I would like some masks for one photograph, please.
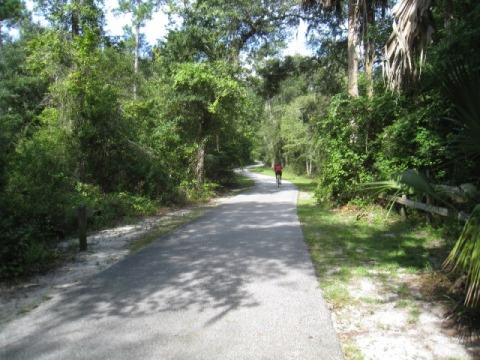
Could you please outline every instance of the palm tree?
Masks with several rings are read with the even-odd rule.
[[[427,46],[431,41],[434,30],[432,24],[430,5],[431,0],[401,0],[392,8],[392,13],[394,17],[393,26],[393,32],[385,45],[384,74],[388,80],[389,86],[394,90],[405,89],[411,81],[418,79],[422,65],[425,59],[425,50]],[[416,63],[416,55],[418,58],[418,66]]]

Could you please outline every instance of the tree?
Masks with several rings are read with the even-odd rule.
[[[194,64],[187,63],[177,66],[173,79],[173,91],[176,95],[173,99],[177,114],[178,123],[182,126],[184,137],[195,150],[193,167],[198,191],[205,181],[205,162],[208,143],[214,143],[219,141],[218,137],[224,128],[233,126],[233,122],[237,119],[242,110],[243,98],[243,92],[238,83],[228,73],[228,68],[222,63],[211,64],[207,63]]]
[[[73,36],[81,35],[85,35],[88,30],[95,33],[97,37],[102,36],[103,32],[104,15],[100,7],[100,2],[96,0],[69,0],[65,1],[59,0],[36,0],[40,10],[55,30],[60,30],[68,32]]]
[[[120,13],[130,13],[132,16],[132,23],[134,30],[134,73],[137,77],[138,72],[140,45],[140,30],[145,25],[145,21],[152,19],[152,13],[159,5],[161,1],[155,1],[149,0],[145,1],[139,0],[120,0],[118,9],[116,10]],[[137,94],[137,79],[134,79],[133,90],[134,98]]]
[[[374,91],[373,71],[377,47],[376,41],[381,25],[380,23],[380,27],[377,21],[377,9],[379,10],[381,19],[385,19],[386,10],[388,6],[388,2],[385,0],[369,0],[361,2],[361,27],[360,31],[363,36],[363,40],[365,71],[365,75],[367,82],[367,96],[372,99]]]
[[[250,57],[270,55],[275,53],[285,40],[288,32],[288,27],[296,24],[298,20],[296,5],[294,1],[272,0],[263,1],[235,0],[202,0],[183,3],[182,6],[174,7],[173,11],[181,16],[183,20],[182,28],[190,32],[190,36],[198,38],[195,43],[204,45],[197,49],[209,55],[211,60],[217,60],[221,57],[234,63],[238,64],[242,52]]]
[[[363,42],[364,63],[365,75],[367,82],[367,94],[370,98],[373,94],[373,74],[374,62],[377,51],[377,44],[375,40],[378,36],[379,31],[377,23],[377,17],[385,18],[387,4],[387,0],[367,0],[363,1],[353,0],[348,0],[346,8],[348,13],[344,14],[344,8],[345,2],[341,0],[331,0],[327,1],[311,0],[302,1],[303,9],[309,17],[309,30],[314,30],[319,33],[323,43],[338,42],[338,38],[344,37],[343,31],[345,20],[347,20],[347,34],[345,44],[347,51],[346,57],[348,81],[348,94],[352,97],[357,97],[359,93],[358,86],[358,73],[360,57],[358,51],[362,42]],[[330,34],[324,34],[325,24],[330,28]]]
[[[316,143],[314,138],[316,134],[316,127],[313,119],[318,106],[317,101],[317,96],[310,94],[296,97],[291,103],[286,106],[281,119],[281,134],[283,141],[283,148],[285,152],[285,157],[289,159],[289,166],[301,173],[305,173],[311,177],[313,170],[313,164],[317,155],[316,148]]]
[[[18,0],[0,0],[0,49],[3,43],[2,26],[4,22],[11,21],[15,21],[21,18],[24,11],[24,6],[22,1]]]
[[[358,21],[359,19],[359,8],[357,0],[348,0],[348,94],[352,97],[358,97],[358,55],[356,50],[359,43],[358,39],[359,39],[358,29],[359,25]]]
[[[358,59],[357,48],[359,44],[359,33],[360,25],[359,21],[360,17],[360,6],[358,0],[348,0],[347,21],[347,34],[348,42],[347,40],[348,58],[347,62],[348,84],[348,94],[352,97],[358,97]],[[343,4],[342,0],[303,0],[302,3],[303,8],[307,11],[313,11],[314,14],[320,12],[323,19],[330,17],[332,26],[341,26],[341,21],[344,16],[342,9]]]
[[[0,190],[8,177],[8,167],[12,156],[18,143],[31,136],[40,125],[36,118],[41,112],[44,106],[42,101],[47,90],[48,84],[45,80],[28,71],[25,65],[28,54],[26,43],[26,39],[22,39],[13,43],[4,45],[0,51]]]
[[[289,166],[296,171],[311,174],[316,150],[314,137],[316,130],[316,117],[323,106],[323,91],[330,85],[325,81],[328,77],[322,66],[324,61],[315,58],[296,55],[286,57],[281,61],[277,59],[269,59],[264,66],[255,70],[262,79],[257,91],[264,98],[265,106],[259,131],[259,136],[263,138],[263,146],[260,151],[265,159],[273,163],[281,159]]]

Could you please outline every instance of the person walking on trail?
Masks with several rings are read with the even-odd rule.
[[[282,174],[282,167],[281,163],[277,163],[274,165],[274,169],[276,178],[280,180],[281,182]]]

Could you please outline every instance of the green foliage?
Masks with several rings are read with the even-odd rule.
[[[221,60],[238,62],[241,51],[247,56],[253,58],[271,55],[275,53],[285,40],[288,26],[295,25],[298,21],[295,16],[298,10],[294,1],[276,0],[268,0],[260,2],[245,0],[204,0],[196,2],[188,3],[173,3],[172,11],[183,18],[182,36],[183,54],[176,49],[170,49],[182,57],[188,56],[189,60],[201,61],[207,58],[211,61]]]
[[[363,179],[368,178],[370,169],[366,166],[369,153],[368,140],[375,138],[376,134],[368,132],[371,119],[364,114],[368,111],[362,99],[351,101],[339,95],[338,97],[333,98],[329,106],[327,116],[318,123],[317,134],[317,142],[320,155],[319,164],[319,184],[317,189],[316,196],[319,202],[336,201],[341,203],[353,198],[356,192],[356,184]]]
[[[97,226],[106,226],[126,217],[148,215],[155,213],[157,208],[157,204],[147,197],[123,192],[104,193],[99,186],[83,183],[77,183],[75,187],[75,191],[71,193],[68,203],[74,205],[84,205],[96,212],[94,217],[94,221]],[[76,211],[76,207],[71,209]]]
[[[182,145],[183,158],[187,160],[186,168],[190,169],[190,177],[198,179],[204,175],[214,181],[228,180],[229,175],[234,167],[248,161],[250,157],[250,133],[249,122],[255,113],[248,109],[251,99],[243,84],[233,78],[229,66],[222,62],[197,64],[185,63],[177,65],[172,74],[173,83],[171,88],[166,89],[168,100],[165,104],[163,117],[167,119],[171,117]],[[204,146],[204,155],[199,157],[199,150],[200,146]]]
[[[23,9],[24,11],[24,6],[22,2],[18,0],[0,0],[0,22],[2,22],[9,19],[18,18],[21,16]]]
[[[15,276],[39,269],[32,264],[47,264],[59,237],[75,233],[76,208],[82,204],[96,211],[90,226],[103,227],[132,216],[140,216],[153,213],[159,205],[203,200],[212,195],[220,184],[227,185],[234,182],[233,168],[248,163],[253,139],[253,121],[257,118],[259,101],[247,87],[237,62],[230,60],[243,48],[252,46],[257,33],[248,36],[248,42],[232,44],[229,31],[238,39],[243,29],[229,29],[227,19],[238,19],[238,25],[248,20],[242,12],[218,12],[222,4],[210,4],[216,8],[193,4],[191,15],[179,11],[187,20],[184,27],[170,34],[166,42],[156,50],[154,59],[142,53],[137,71],[132,67],[133,57],[124,43],[105,38],[102,33],[103,17],[97,1],[59,2],[55,0],[42,0],[37,3],[51,25],[47,28],[31,25],[25,28],[20,41],[6,44],[0,48],[0,208],[2,236],[0,246],[2,261],[1,277]],[[135,12],[134,23],[140,25],[149,15],[152,4],[136,8],[137,4],[123,2],[123,10]],[[207,9],[212,23],[204,22],[200,14]],[[261,20],[265,25],[276,21],[270,18]],[[205,178],[198,182],[197,175],[204,172]],[[212,26],[218,20],[221,27]]]
[[[456,271],[461,274],[466,274],[467,289],[465,301],[465,304],[472,307],[478,307],[480,303],[480,205],[476,205],[468,221],[465,225],[460,236],[451,252],[445,262],[444,266],[451,271]]]
[[[478,25],[480,21],[480,5],[477,1],[461,0],[454,0],[451,4],[445,3],[445,9],[441,5],[433,8],[435,16],[442,19],[446,15],[443,11],[448,10],[448,17],[445,18],[446,21],[438,21],[437,26],[437,37],[436,41],[430,50],[431,56],[431,64],[435,67],[442,64],[448,65],[444,68],[447,72],[434,74],[437,76],[436,80],[441,82],[444,78],[449,73],[448,64],[454,59],[459,63],[465,62],[478,64],[480,61],[480,49],[472,44],[476,44],[480,39],[480,28]]]
[[[478,158],[480,155],[480,95],[478,91],[478,85],[480,82],[480,70],[473,60],[460,63],[455,60],[449,64],[449,71],[443,79],[443,90],[448,96],[454,106],[453,115],[458,132],[455,138],[455,149],[458,155],[463,153],[466,158]]]
[[[204,182],[199,189],[198,184],[194,179],[190,181],[186,180],[180,184],[180,191],[183,195],[185,200],[189,202],[200,202],[205,201],[209,199],[215,195],[215,191],[218,187],[218,184],[210,182]]]
[[[451,154],[447,150],[447,143],[444,138],[449,125],[440,119],[445,112],[437,96],[420,98],[409,103],[388,93],[382,93],[379,88],[372,99],[363,98],[351,99],[341,96],[334,97],[330,103],[327,116],[318,122],[317,140],[320,157],[320,180],[317,196],[320,201],[331,200],[342,203],[347,202],[358,195],[357,184],[364,182],[370,182],[375,179],[389,177],[393,173],[401,172],[406,168],[414,168],[425,172],[430,169],[430,176],[437,181],[441,180],[446,171],[437,171],[440,166],[447,167]]]
[[[477,59],[463,63],[459,63],[457,58],[451,62],[449,71],[444,80],[443,89],[448,95],[454,106],[454,116],[459,128],[454,140],[456,157],[477,160],[480,153],[479,141],[480,137],[480,99],[477,88],[480,80],[480,71],[478,67]],[[477,204],[473,210],[458,239],[452,251],[445,262],[445,266],[452,271],[458,271],[466,276],[467,288],[465,302],[467,306],[478,308],[480,303],[480,205]],[[462,189],[467,199],[478,195],[478,190],[470,183]],[[477,166],[474,173],[476,175],[474,179],[478,182],[479,171]],[[478,6],[477,17],[480,13],[480,7]]]
[[[388,176],[393,172],[401,171],[407,168],[415,168],[424,171],[428,169],[436,169],[446,165],[450,155],[447,149],[448,144],[445,137],[449,124],[441,119],[446,113],[441,98],[436,94],[414,98],[408,104],[404,98],[401,102],[390,101],[385,105],[391,107],[388,120],[382,130],[382,135],[378,137],[376,145],[379,151],[376,157],[376,164],[380,177]],[[435,170],[435,176],[440,177],[440,173]]]
[[[0,279],[10,279],[17,276],[22,276],[38,272],[44,270],[52,265],[56,258],[55,252],[51,250],[49,244],[38,240],[42,236],[42,232],[39,228],[38,224],[32,223],[28,225],[24,223],[16,221],[15,218],[2,216],[0,219],[0,230],[2,234],[0,245]]]

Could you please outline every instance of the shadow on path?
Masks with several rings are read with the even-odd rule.
[[[151,354],[149,347],[169,347],[177,341],[186,346],[202,336],[203,341],[217,335],[203,335],[202,330],[218,326],[219,331],[236,331],[244,325],[229,326],[229,322],[238,322],[237,317],[229,318],[230,312],[239,313],[264,307],[269,308],[272,298],[280,301],[280,312],[294,305],[296,298],[288,298],[298,292],[301,296],[315,288],[316,284],[303,285],[314,277],[314,271],[304,243],[296,214],[296,189],[286,183],[278,190],[273,180],[260,182],[254,189],[230,200],[93,277],[72,291],[38,309],[19,321],[0,338],[2,358],[26,358],[33,354],[52,354],[44,358],[59,358],[72,355],[71,350],[75,350],[78,357],[89,354],[89,345],[96,347],[96,358],[107,358],[122,351],[123,347],[143,347],[137,354]],[[263,322],[283,323],[273,309]],[[170,353],[171,358],[183,353],[181,348]],[[333,344],[333,351],[340,354],[338,344]],[[214,343],[201,347],[221,346]],[[269,294],[272,288],[279,294]],[[282,296],[285,303],[277,296]]]

